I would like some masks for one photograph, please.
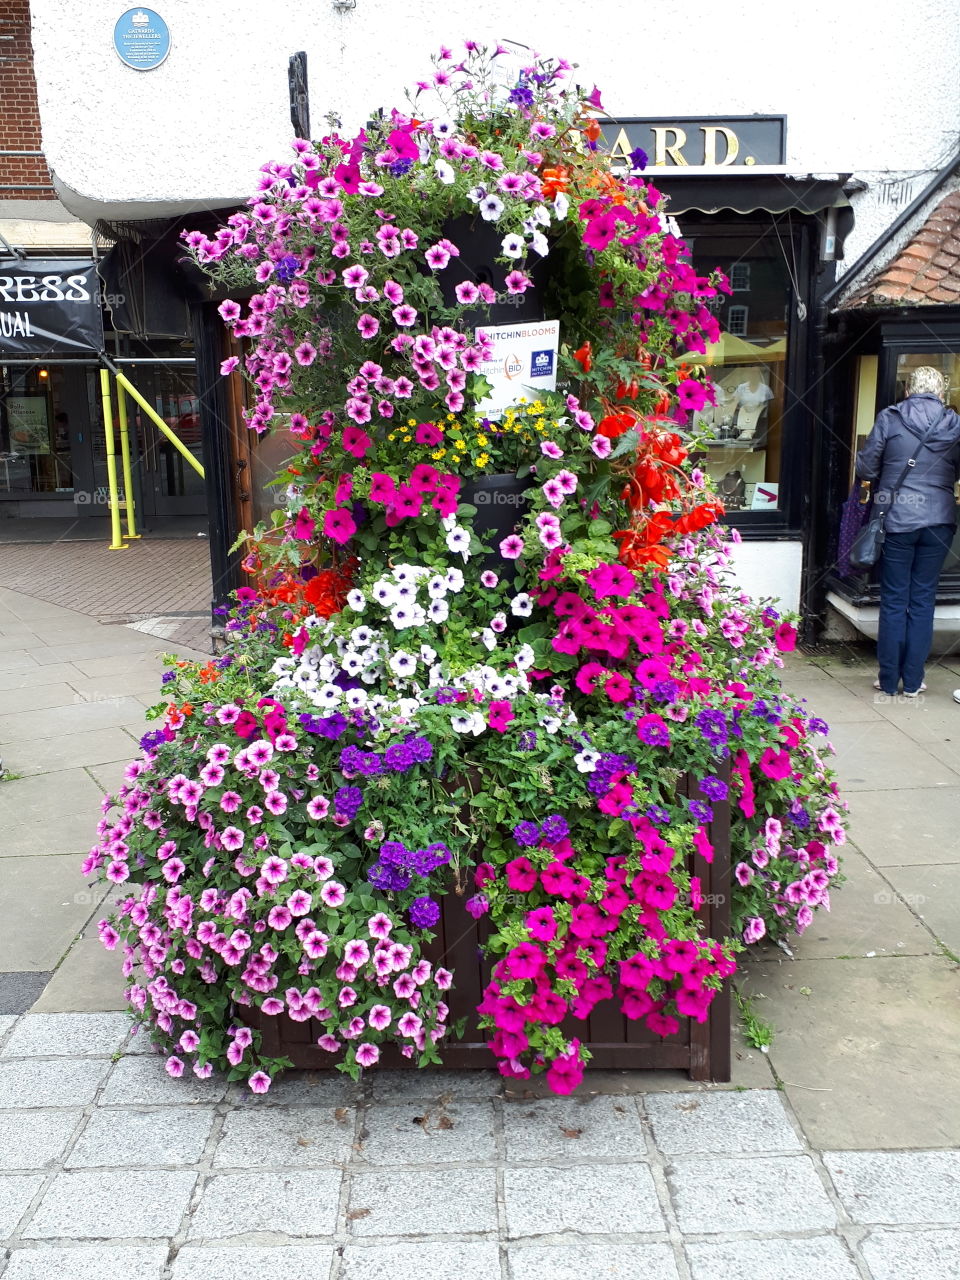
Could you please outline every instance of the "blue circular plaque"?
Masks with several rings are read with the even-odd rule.
[[[114,43],[117,54],[126,65],[136,70],[144,71],[156,68],[166,59],[170,50],[170,33],[165,21],[153,10],[143,7],[136,7],[125,12],[116,23],[114,31]]]

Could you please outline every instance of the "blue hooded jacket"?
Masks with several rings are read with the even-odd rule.
[[[909,458],[916,457],[916,465],[909,469],[885,522],[887,532],[909,532],[924,527],[941,524],[955,525],[958,519],[953,487],[960,476],[960,416],[932,394],[913,394],[898,404],[882,410],[856,460],[856,475],[863,480],[875,481],[874,490],[875,510],[889,505],[892,490]]]

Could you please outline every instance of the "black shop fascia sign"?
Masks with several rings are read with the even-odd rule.
[[[89,259],[21,259],[0,261],[0,358],[99,353],[103,348],[103,331],[99,281],[95,263]]]

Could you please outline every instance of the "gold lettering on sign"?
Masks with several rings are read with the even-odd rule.
[[[701,130],[704,135],[704,165],[721,167],[733,164],[739,152],[739,139],[732,129],[724,126],[701,126]],[[717,149],[717,134],[723,134],[725,142],[725,153],[723,159],[718,161],[716,153]]]
[[[654,167],[666,167],[668,156],[674,165],[688,167],[688,162],[682,153],[682,148],[686,143],[687,139],[685,131],[678,127],[654,126],[652,130],[655,139],[654,160]],[[668,143],[668,135],[673,135],[673,141]]]
[[[614,164],[621,163],[625,163],[629,168],[630,162],[630,153],[632,149],[626,129],[622,126],[610,151],[611,160]]]

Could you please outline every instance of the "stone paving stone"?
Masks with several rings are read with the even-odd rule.
[[[0,1113],[0,1170],[28,1170],[53,1168],[58,1163],[69,1141],[78,1127],[82,1114],[79,1110],[49,1111],[30,1110]]]
[[[35,1060],[15,1060],[0,1062],[0,1109],[36,1107],[74,1107],[90,1103],[110,1069],[110,1062],[100,1059]]]
[[[82,1238],[167,1237],[178,1231],[196,1181],[196,1173],[164,1170],[125,1170],[121,1172],[108,1172],[99,1169],[62,1172],[54,1179],[23,1235],[26,1239],[49,1238]]]
[[[0,1013],[18,1015],[30,1009],[51,977],[51,971],[0,971]]]
[[[679,1158],[668,1170],[668,1179],[673,1195],[680,1230],[686,1233],[800,1231],[837,1226],[836,1215],[809,1156],[747,1158]]]
[[[960,1211],[960,1151],[846,1151],[824,1153],[824,1159],[845,1209],[853,1221],[868,1224],[898,1225],[903,1224],[956,1225]]]
[[[368,1112],[365,1121],[367,1135],[356,1159],[374,1165],[410,1165],[483,1161],[493,1161],[496,1156],[492,1104],[478,1101],[446,1106],[410,1103],[401,1105],[374,1104]]]
[[[268,1093],[259,1095],[255,1094],[244,1084],[235,1084],[230,1091],[231,1102],[253,1108],[267,1108],[277,1106],[301,1106],[332,1107],[349,1105],[356,1102],[360,1095],[360,1086],[340,1072],[309,1072],[298,1071],[288,1073],[273,1081]]]
[[[0,743],[13,745],[23,739],[56,737],[118,726],[143,720],[144,707],[133,698],[119,697],[109,702],[77,702],[65,707],[43,710],[0,714]],[[65,646],[59,651],[53,648],[37,651],[42,665],[46,655],[53,655],[50,661],[70,660],[76,650],[87,650],[92,655],[110,651],[110,646],[98,642],[86,645]],[[8,748],[8,752],[13,758],[14,752]]]
[[[841,1240],[835,1236],[822,1236],[806,1239],[778,1239],[705,1242],[685,1241],[685,1247],[690,1265],[692,1280],[765,1280],[859,1280],[860,1272]],[[896,1280],[908,1280],[907,1273],[899,1273]],[[930,1272],[925,1280],[932,1280],[935,1273]]]
[[[262,1171],[214,1175],[208,1182],[189,1225],[188,1236],[212,1240],[261,1232],[280,1233],[293,1237],[330,1236],[336,1230],[342,1173],[338,1170],[316,1170],[308,1172]]]
[[[920,865],[893,868],[886,868],[885,876],[910,907],[916,912],[937,938],[956,954],[960,951],[960,864],[948,865]]]
[[[495,1241],[485,1242],[396,1244],[373,1246],[348,1246],[343,1253],[338,1280],[383,1280],[384,1276],[425,1275],[441,1280],[454,1277],[458,1280],[496,1280],[500,1275],[499,1249]]]
[[[5,1035],[13,1026],[17,1020],[17,1014],[0,1014],[0,1042]]]
[[[288,1109],[266,1108],[255,1111],[232,1112],[227,1116],[214,1158],[214,1166],[231,1168],[296,1167],[314,1167],[342,1162],[348,1159],[354,1133],[354,1112],[344,1107],[339,1118],[325,1110],[301,1107]]]
[[[0,1175],[0,1240],[12,1235],[17,1225],[44,1181],[44,1175],[40,1174],[30,1175]]]
[[[399,1102],[409,1099],[421,1099],[433,1101],[445,1100],[483,1099],[498,1096],[503,1092],[504,1079],[497,1071],[481,1070],[461,1070],[439,1071],[413,1070],[375,1070],[371,1072],[372,1096],[376,1101]]]
[[[118,1050],[129,1032],[129,1018],[119,1013],[78,1013],[34,1014],[24,1015],[4,1047],[0,1057],[61,1056],[83,1057],[113,1054]]]
[[[876,867],[960,862],[960,848],[956,819],[960,806],[960,787],[923,787],[911,790],[908,804],[897,790],[856,792],[849,797],[850,807],[851,838]],[[917,814],[923,814],[922,824],[917,822]]]
[[[66,1162],[67,1168],[114,1167],[179,1166],[195,1164],[201,1159],[214,1119],[214,1111],[209,1108],[195,1109],[172,1108],[162,1111],[131,1111],[99,1109],[91,1116]]]
[[[160,1056],[132,1055],[121,1059],[114,1067],[101,1100],[102,1105],[158,1105],[179,1106],[196,1103],[215,1103],[222,1099],[226,1090],[226,1081],[215,1075],[206,1080],[198,1080],[191,1071],[186,1071],[180,1079],[174,1079],[166,1073],[163,1060]]]
[[[497,1231],[496,1174],[493,1169],[448,1169],[441,1171],[417,1170],[356,1173],[352,1177],[347,1217],[350,1231],[359,1236],[383,1236],[469,1234]]]
[[[911,1230],[907,1231],[873,1230],[860,1243],[860,1250],[874,1280],[948,1280],[960,1280],[960,1230],[926,1231]]]
[[[741,1093],[726,1092],[700,1095],[695,1097],[664,1094],[646,1098],[644,1103],[657,1146],[667,1155],[719,1153],[778,1152],[803,1150],[803,1145],[790,1122],[778,1092],[755,1090]]]
[[[596,1245],[575,1245],[541,1246],[511,1245],[508,1252],[513,1280],[622,1280],[677,1280],[678,1272],[672,1248],[666,1243],[650,1243],[618,1246]]]
[[[80,861],[76,853],[60,855],[36,851],[28,856],[7,857],[0,861],[0,971],[34,971],[49,974],[60,962],[105,896],[104,886],[86,884],[80,874]],[[96,823],[87,828],[92,841]],[[28,1009],[40,993],[35,991]],[[119,972],[121,959],[118,955],[116,966]]]
[[[507,1161],[543,1161],[584,1162],[599,1159],[640,1160],[646,1158],[646,1147],[641,1122],[635,1101],[630,1098],[604,1096],[590,1099],[556,1098],[503,1104]]]
[[[546,1167],[509,1168],[503,1173],[508,1233],[511,1238],[543,1235],[561,1231],[604,1234],[664,1231],[665,1227],[650,1169],[646,1164],[582,1165],[573,1168]]]
[[[71,664],[64,663],[44,666],[37,665],[13,670],[0,670],[0,696],[10,690],[17,690],[30,687],[41,687],[51,682],[69,682],[73,679],[82,677],[79,669]]]
[[[172,1280],[327,1280],[335,1254],[329,1246],[307,1246],[287,1244],[273,1248],[237,1247],[216,1248],[188,1245],[182,1248],[173,1263]]]
[[[30,740],[24,740],[6,745],[2,753],[8,767],[24,775],[57,771],[75,766],[87,767],[102,763],[121,761],[128,762],[136,753],[136,745],[120,727],[112,727]]]
[[[74,942],[32,1008],[32,1012],[120,1011],[129,1008],[123,993],[130,981],[122,976],[120,955],[117,951],[109,952],[101,945],[94,925],[90,925],[87,934]],[[99,911],[97,919],[105,912]]]
[[[169,1247],[165,1244],[161,1246],[116,1246],[108,1245],[61,1247],[24,1247],[13,1250],[4,1276],[6,1280],[49,1280],[53,1277],[65,1280],[162,1280]]]

